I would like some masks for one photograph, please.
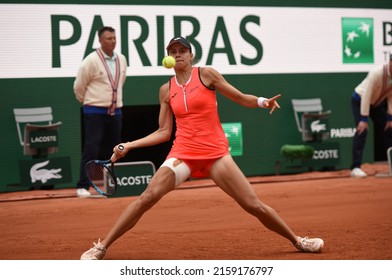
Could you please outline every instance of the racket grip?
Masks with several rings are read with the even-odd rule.
[[[113,163],[117,161],[118,159],[117,155],[114,153],[113,153],[110,160],[112,161],[110,162],[114,162]],[[125,150],[124,149],[124,146],[120,144],[120,145],[117,146],[117,148],[121,151]]]

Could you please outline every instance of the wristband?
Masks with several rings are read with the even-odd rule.
[[[260,96],[257,100],[257,103],[260,108],[264,108],[263,103],[266,99],[267,101],[267,98],[261,97]]]
[[[387,121],[392,121],[392,115],[388,114],[387,115]]]
[[[360,119],[360,121],[368,122],[368,116],[361,116]]]

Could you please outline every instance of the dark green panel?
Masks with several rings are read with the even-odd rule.
[[[267,110],[249,109],[241,107],[221,97],[219,99],[221,118],[221,122],[235,122],[242,121],[242,127],[244,138],[244,156],[235,158],[237,162],[248,175],[273,174],[276,160],[281,159],[280,148],[286,144],[298,145],[303,143],[301,135],[298,131],[294,117],[294,113],[291,102],[292,98],[309,98],[318,97],[322,99],[324,109],[332,111],[329,121],[330,128],[346,128],[355,127],[351,111],[351,94],[356,86],[364,77],[366,73],[335,73],[333,74],[305,74],[268,75],[226,76],[227,80],[244,92],[267,97],[281,92],[282,96],[279,101],[282,108],[270,116]],[[342,153],[342,158],[338,169],[348,168],[351,162],[351,146],[352,138],[342,138],[340,139],[329,139],[328,142],[339,142]],[[373,142],[369,136],[366,148],[364,162],[373,162],[372,148]]]
[[[301,135],[297,130],[291,103],[291,98],[305,98],[318,97],[322,98],[324,108],[332,110],[329,122],[331,128],[345,128],[354,126],[351,112],[350,97],[354,88],[364,77],[367,73],[336,73],[332,74],[292,74],[270,75],[225,75],[226,79],[245,93],[250,93],[260,96],[269,97],[279,93],[283,94],[279,101],[282,108],[270,116],[267,110],[244,108],[218,95],[219,107],[222,122],[241,122],[243,134],[243,156],[234,157],[247,176],[253,175],[274,174],[275,160],[281,159],[280,148],[285,144],[303,144]],[[19,179],[18,160],[30,158],[23,155],[23,150],[19,142],[12,109],[18,107],[52,106],[55,121],[63,122],[58,134],[59,142],[59,150],[57,156],[67,156],[71,157],[73,184],[64,185],[64,187],[70,187],[75,185],[78,175],[81,148],[80,105],[75,98],[72,90],[73,78],[53,78],[49,79],[0,79],[0,87],[5,91],[0,95],[1,113],[0,122],[1,132],[0,145],[3,158],[13,160],[1,162],[0,192],[12,190],[7,184],[17,183]],[[170,78],[166,77],[128,77],[125,88],[125,105],[158,104],[158,92],[160,85]],[[339,143],[342,153],[342,159],[339,168],[349,168],[351,153],[351,138],[333,139]],[[364,161],[373,162],[372,147],[372,140],[369,136]],[[124,129],[132,129],[132,123],[125,123]]]
[[[3,90],[0,96],[1,111],[0,126],[1,136],[0,143],[2,154],[5,158],[13,158],[11,162],[0,162],[1,174],[0,182],[5,185],[18,183],[19,178],[19,174],[17,162],[20,159],[28,159],[32,157],[23,155],[23,148],[19,143],[15,120],[12,108],[44,107],[47,106],[52,107],[54,119],[54,122],[61,121],[62,123],[58,133],[59,148],[56,156],[71,156],[73,178],[77,179],[81,149],[81,133],[80,112],[81,106],[79,102],[75,99],[73,91],[73,84],[74,78],[47,78],[45,79],[0,79],[0,85]],[[136,78],[128,77],[124,90],[124,104],[129,105],[152,104],[158,104],[158,91],[161,84],[169,78],[167,77],[140,77]],[[0,191],[3,186],[4,185],[0,185]]]
[[[297,129],[291,102],[291,98],[304,98],[321,97],[325,109],[333,110],[329,122],[330,128],[348,128],[353,127],[350,102],[351,93],[356,85],[365,77],[366,73],[325,73],[319,74],[244,75],[226,75],[227,80],[244,92],[267,97],[282,93],[282,97],[279,101],[282,109],[270,116],[267,110],[243,108],[219,96],[219,107],[222,122],[241,123],[243,138],[243,155],[234,157],[247,176],[274,173],[275,161],[281,158],[280,151],[281,146],[287,144],[303,144],[301,136]],[[53,107],[54,121],[62,121],[58,135],[59,145],[58,157],[71,157],[73,183],[58,186],[61,187],[74,187],[78,176],[81,147],[80,105],[76,100],[73,93],[73,78],[44,78],[40,79],[0,79],[0,87],[2,91],[0,95],[0,144],[3,160],[0,164],[0,192],[13,190],[9,185],[19,183],[18,161],[31,158],[23,155],[23,149],[19,142],[12,108],[45,106]],[[343,1],[339,0],[321,1],[302,0],[298,1],[280,0],[250,0],[246,1],[230,0],[214,1],[207,0],[191,1],[169,0],[163,2],[159,0],[127,1],[123,0],[81,1],[38,1],[21,0],[17,1],[1,1],[1,3],[32,4],[91,4],[118,5],[181,5],[190,6],[197,5],[277,7],[316,7],[357,8],[392,8],[392,0],[375,0]],[[151,105],[158,104],[158,95],[159,87],[170,78],[165,76],[133,77],[130,72],[124,88],[124,104],[129,106],[136,105]],[[338,168],[348,168],[351,156],[351,138],[329,139],[338,143],[343,154]],[[372,137],[368,137],[364,161],[373,162]],[[124,123],[124,129],[132,129],[132,123]],[[188,15],[185,10],[184,16]]]

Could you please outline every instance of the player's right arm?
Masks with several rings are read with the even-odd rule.
[[[162,85],[159,92],[160,104],[160,109],[158,122],[159,126],[157,130],[150,134],[145,137],[126,143],[122,143],[125,149],[122,151],[117,150],[119,149],[114,149],[114,152],[120,156],[124,156],[127,152],[133,149],[144,147],[153,146],[170,140],[172,132],[173,126],[173,114],[171,108],[169,104],[169,83],[165,83],[167,84]]]

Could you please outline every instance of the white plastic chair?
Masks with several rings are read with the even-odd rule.
[[[27,139],[27,133],[31,130],[35,128],[39,129],[58,130],[58,128],[61,124],[61,122],[51,123],[53,122],[52,107],[36,107],[34,108],[13,108],[16,123],[19,140],[20,144],[24,147],[24,154],[32,154],[32,152],[28,146],[29,146]],[[56,152],[58,150],[55,148],[50,148],[50,153]]]
[[[304,141],[310,141],[313,139],[306,130],[304,126],[305,126],[305,121],[306,117],[315,118],[328,118],[331,112],[330,110],[323,112],[322,102],[320,98],[312,98],[308,99],[291,99],[294,111],[294,114],[297,126],[298,131],[302,133],[302,137]]]

